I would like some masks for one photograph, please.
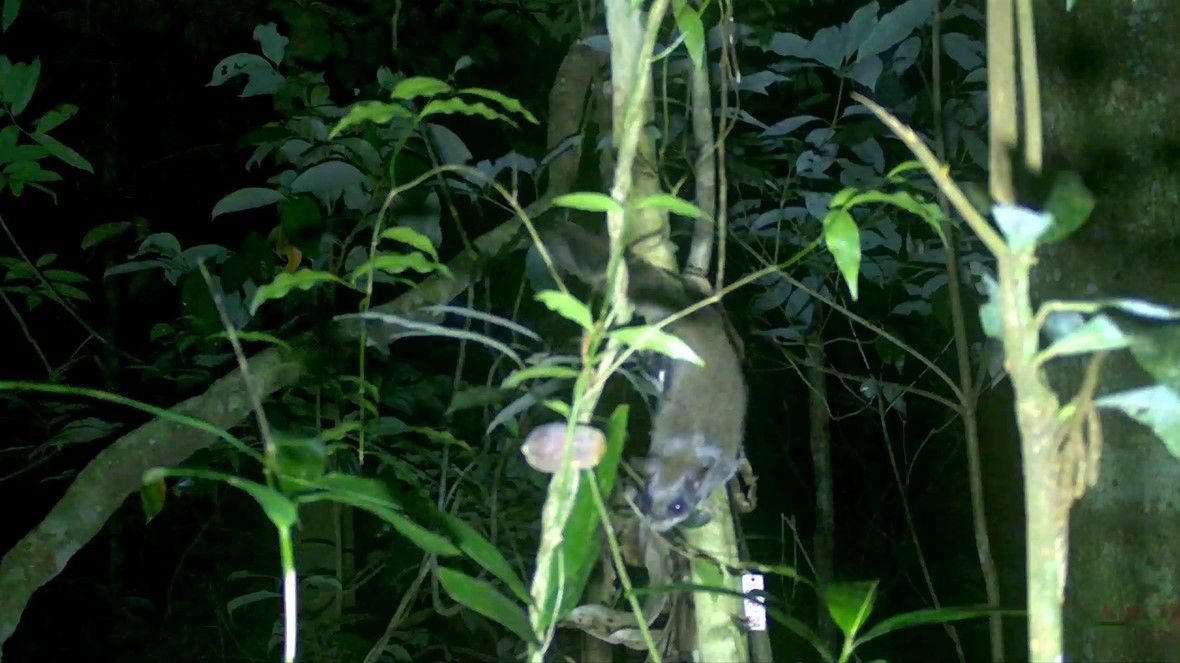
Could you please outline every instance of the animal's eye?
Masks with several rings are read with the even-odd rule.
[[[674,515],[678,515],[685,511],[687,507],[686,501],[682,499],[678,499],[669,505],[669,512]]]

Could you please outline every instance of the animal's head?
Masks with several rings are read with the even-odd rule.
[[[679,462],[675,459],[664,457],[653,457],[642,460],[641,469],[645,482],[638,495],[638,507],[649,518],[654,529],[663,532],[683,523],[696,509],[701,502],[716,486],[716,482],[709,480],[714,463],[695,457],[687,462]]]

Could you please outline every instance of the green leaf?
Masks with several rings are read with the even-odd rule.
[[[705,218],[705,214],[700,208],[693,204],[670,194],[654,194],[639,201],[636,209],[656,209],[665,210],[674,214],[690,218]]]
[[[296,479],[302,481],[314,481],[323,476],[327,468],[327,452],[325,444],[317,438],[300,438],[276,434],[274,437],[276,452],[274,457],[276,469],[281,481],[285,479]]]
[[[836,659],[829,650],[822,637],[803,621],[790,615],[774,606],[767,606],[768,613],[773,620],[810,644],[813,649],[824,663],[833,663]]]
[[[1146,300],[1131,298],[1109,298],[1094,301],[1100,307],[1114,308],[1137,317],[1163,321],[1173,321],[1180,320],[1180,309],[1163,306]]]
[[[225,196],[216,203],[212,212],[211,220],[223,214],[258,208],[266,205],[270,205],[286,199],[282,192],[272,189],[257,187],[246,187],[230,193]]]
[[[519,605],[506,597],[486,581],[479,580],[455,570],[440,566],[437,571],[439,580],[446,591],[454,600],[479,614],[504,626],[521,639],[532,644],[535,640],[526,613]]]
[[[17,63],[13,64],[8,74],[8,80],[3,81],[3,88],[4,98],[8,103],[10,115],[15,118],[26,108],[34,93],[39,79],[40,69],[40,62],[38,57],[31,64]]]
[[[19,14],[21,6],[21,0],[4,0],[2,12],[0,12],[0,29],[7,31],[11,26]]]
[[[46,134],[35,132],[30,134],[31,138],[43,147],[52,155],[67,164],[91,174],[93,174],[93,168],[89,161],[72,149]]]
[[[306,269],[301,269],[291,273],[282,272],[278,274],[273,281],[258,288],[250,306],[250,311],[252,315],[257,312],[258,308],[267,301],[284,297],[293,289],[306,290],[323,283],[336,283],[347,285],[343,280],[328,272]]]
[[[271,603],[269,602],[279,603],[282,598],[282,594],[271,590],[259,590],[237,596],[226,602],[226,611],[227,615],[232,617],[233,613],[238,609],[255,603],[264,602]]]
[[[419,309],[424,313],[431,315],[456,315],[496,325],[517,334],[534,341],[540,342],[541,338],[533,331],[508,319],[476,309],[467,307],[446,305],[433,305]]]
[[[85,275],[72,271],[63,269],[48,269],[41,272],[50,281],[56,283],[85,283],[89,281]]]
[[[399,226],[386,229],[381,233],[380,237],[384,239],[388,239],[410,245],[414,248],[425,253],[436,261],[440,258],[433,244],[429,238],[412,228],[404,226]]]
[[[1095,199],[1078,174],[1072,171],[1063,171],[1056,174],[1052,188],[1044,206],[1046,211],[1052,215],[1053,224],[1039,240],[1044,244],[1054,243],[1070,235],[1085,223],[1095,206]]]
[[[878,581],[868,581],[866,582],[847,582],[833,583],[828,586],[823,598],[829,613],[846,638],[853,639],[866,621],[874,606]]]
[[[320,492],[300,496],[299,502],[331,501],[349,505],[368,512],[386,521],[398,532],[424,551],[443,556],[454,556],[461,552],[447,538],[416,523],[404,513],[400,504],[394,501],[385,484],[379,480],[336,473],[331,473],[312,483]]]
[[[349,283],[355,284],[359,279],[375,270],[395,275],[410,269],[421,274],[431,273],[444,267],[438,263],[431,261],[420,253],[409,253],[407,254],[379,254],[372,259],[360,265],[347,276]]]
[[[705,38],[703,25],[699,13],[684,2],[675,12],[675,18],[678,29],[684,37],[685,47],[695,68],[699,69],[703,66],[705,50]]]
[[[859,231],[850,213],[844,209],[829,211],[823,222],[825,243],[829,251],[833,256],[840,271],[848,285],[850,295],[855,302],[858,296],[858,277],[861,258]]]
[[[35,132],[40,133],[47,133],[56,128],[75,115],[79,110],[77,106],[72,104],[61,104],[56,107],[48,111],[39,118],[35,123]]]
[[[419,97],[430,97],[448,92],[452,89],[448,83],[432,77],[417,76],[407,78],[397,83],[390,95],[392,99],[409,100]]]
[[[289,42],[288,38],[279,34],[275,23],[270,23],[257,25],[254,29],[252,36],[260,45],[263,55],[276,65],[281,64],[285,54],[285,50]]]
[[[1121,410],[1128,416],[1151,429],[1161,440],[1173,455],[1180,459],[1180,394],[1166,385],[1154,385],[1149,387],[1145,387],[1119,392],[1101,397],[1095,401],[1095,406]]]
[[[553,201],[553,205],[557,207],[564,207],[591,212],[623,212],[622,206],[609,196],[595,192],[577,192],[558,196]]]
[[[848,203],[858,192],[857,187],[846,187],[836,193],[829,202],[829,209],[848,208]]]
[[[245,492],[257,501],[268,518],[278,528],[288,528],[294,526],[298,520],[298,509],[296,504],[278,491],[261,484],[220,472],[191,468],[179,468],[171,469],[158,467],[147,470],[143,477],[143,484],[156,483],[168,477],[188,477],[222,482]]]
[[[506,115],[494,110],[489,106],[481,102],[471,102],[457,98],[448,99],[433,99],[426,104],[418,116],[419,120],[438,114],[446,115],[459,114],[482,117],[491,120],[501,120],[516,128],[516,122]]]
[[[93,227],[85,234],[80,247],[85,250],[92,248],[121,234],[132,227],[132,223],[126,221],[122,222],[113,222],[101,224]]]
[[[48,151],[44,148],[38,145],[18,145],[12,146],[2,145],[0,148],[0,164],[4,164],[15,163],[25,161],[37,161],[44,158],[49,155]],[[4,172],[11,172],[7,167]]]
[[[90,301],[89,296],[83,291],[67,284],[59,283],[54,283],[54,289],[59,296],[80,301]]]
[[[890,170],[885,176],[886,180],[892,183],[899,184],[906,180],[901,175],[907,172],[915,170],[921,170],[924,168],[920,162],[916,160],[911,160],[900,163]]]
[[[689,362],[699,366],[704,366],[704,362],[690,346],[676,336],[650,325],[642,325],[611,330],[608,335],[629,346],[640,351],[653,351],[675,359]]]
[[[298,175],[291,183],[290,188],[292,192],[297,193],[307,192],[318,196],[335,197],[342,193],[345,188],[366,182],[367,178],[360,170],[351,164],[343,161],[333,160],[316,164]]]
[[[1048,348],[1040,352],[1037,358],[1038,362],[1045,362],[1053,358],[1121,348],[1128,346],[1129,340],[1109,316],[1100,313],[1051,344]]]
[[[546,307],[587,330],[593,330],[593,317],[589,308],[582,302],[567,292],[551,290],[538,292],[535,299],[546,306]]]
[[[382,322],[391,326],[390,336],[396,338],[420,336],[434,336],[476,342],[499,351],[518,365],[524,365],[519,355],[504,343],[490,336],[462,329],[458,329],[424,322],[392,314],[371,311],[363,313],[340,315],[335,319],[344,320],[355,318]]]
[[[616,482],[618,467],[626,438],[629,409],[626,405],[620,405],[612,413],[606,428],[607,448],[595,469],[582,473],[586,480],[580,481],[573,508],[567,521],[560,546],[560,553],[563,557],[566,574],[564,596],[561,604],[558,608],[558,615],[563,616],[578,605],[587,583],[599,559],[601,540],[595,536],[600,522],[600,515],[595,504],[588,481],[590,477],[598,481],[603,499],[609,504],[609,498]]]
[[[400,105],[379,101],[362,101],[352,105],[344,117],[339,120],[329,134],[329,139],[334,139],[348,128],[370,122],[383,125],[398,117],[408,119],[413,117],[412,113]]]
[[[942,212],[936,203],[920,201],[907,191],[891,192],[872,191],[859,193],[847,201],[844,206],[847,210],[866,203],[884,203],[893,205],[916,215],[927,223],[945,245],[946,239],[941,228]]]
[[[461,94],[467,94],[482,97],[497,102],[506,109],[524,116],[526,120],[533,124],[539,124],[537,118],[532,114],[518,101],[499,92],[493,90],[477,87],[463,88],[457,92]]]
[[[523,581],[515,572],[500,551],[470,525],[453,515],[445,513],[442,516],[454,540],[463,553],[503,582],[522,603],[531,603],[531,599]]]
[[[145,514],[148,523],[163,510],[164,505],[167,493],[167,487],[165,481],[155,481],[157,482],[145,483],[140,486],[139,493],[142,508]]]
[[[514,388],[528,380],[542,378],[572,379],[578,377],[579,371],[569,366],[549,365],[533,366],[514,371],[507,376],[501,384],[501,388]]]
[[[963,620],[990,616],[996,614],[1021,615],[1024,611],[991,609],[985,606],[977,607],[948,607],[924,609],[892,616],[873,626],[856,640],[856,646],[860,647],[872,640],[901,629],[954,622]]]
[[[1139,326],[1142,328],[1127,330],[1131,340],[1130,350],[1136,362],[1158,382],[1180,392],[1180,325],[1168,325],[1150,324]]]
[[[927,0],[909,0],[881,17],[858,47],[857,60],[864,60],[871,56],[882,52],[901,42],[915,30],[926,23],[934,9],[935,3]]]

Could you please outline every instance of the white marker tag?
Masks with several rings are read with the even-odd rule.
[[[759,596],[756,600],[748,598],[744,600],[744,610],[747,623],[750,631],[767,631],[767,614],[764,605],[765,597]],[[759,573],[744,573],[741,579],[743,593],[764,589],[764,576]]]

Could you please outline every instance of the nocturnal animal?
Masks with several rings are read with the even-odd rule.
[[[703,366],[666,357],[663,367],[663,389],[655,412],[648,455],[637,464],[644,481],[636,503],[657,531],[666,531],[685,521],[703,500],[733,477],[744,457],[742,444],[748,396],[739,354],[720,306],[711,304],[668,325],[665,329],[689,345],[704,362]],[[651,325],[703,299],[706,295],[677,275],[630,256],[627,260],[629,278],[627,296],[638,313]],[[608,241],[570,222],[562,222],[540,235],[557,268],[597,287],[604,285],[609,254]]]

